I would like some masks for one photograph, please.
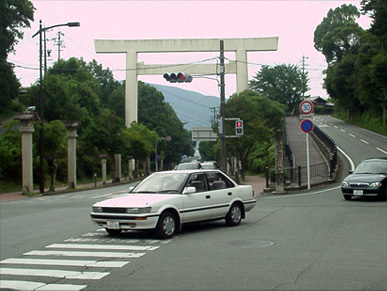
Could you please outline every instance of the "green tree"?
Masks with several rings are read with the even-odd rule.
[[[361,0],[362,10],[363,13],[369,15],[372,20],[371,26],[369,32],[377,36],[381,37],[385,37],[387,33],[387,5],[385,0]],[[386,39],[383,40],[386,41]]]
[[[18,128],[20,121],[12,120],[4,123],[4,133],[0,135],[0,184],[3,184],[7,182],[12,182],[21,184],[22,175],[21,170],[21,134]]]
[[[13,99],[17,97],[20,84],[13,70],[13,66],[7,62],[7,58],[8,54],[14,51],[14,47],[23,36],[22,28],[30,27],[30,21],[33,21],[34,7],[30,1],[26,0],[4,0],[0,2],[0,113],[5,112],[11,104]]]
[[[62,180],[64,179],[67,172],[66,165],[67,167],[67,133],[66,129],[61,121],[57,120],[49,122],[45,125],[44,130],[44,144],[45,158],[47,162],[49,175],[50,175],[50,186],[49,191],[55,191],[55,185],[57,174],[59,169]]]
[[[309,81],[307,73],[303,73],[299,67],[295,65],[289,65],[283,64],[272,67],[268,66],[262,66],[261,70],[257,73],[249,83],[249,88],[272,100],[280,103],[286,105],[288,110],[291,111],[298,108],[298,105],[302,99],[305,92],[309,90],[308,83]]]
[[[340,61],[344,55],[350,52],[354,47],[356,48],[359,42],[360,37],[364,30],[355,21],[360,17],[360,13],[356,7],[356,6],[350,4],[348,5],[345,4],[333,10],[331,8],[327,15],[314,31],[314,47],[325,56],[328,65],[334,61]]]
[[[126,147],[125,156],[132,156],[136,161],[136,176],[140,175],[139,174],[139,161],[145,161],[155,150],[155,144],[159,139],[159,137],[155,131],[151,131],[144,125],[133,122],[130,127],[123,130],[124,140]]]
[[[171,137],[171,142],[166,143],[165,156],[166,163],[171,165],[172,163],[180,161],[181,155],[193,155],[194,151],[189,132],[184,128],[182,123],[178,118],[172,107],[168,103],[164,102],[164,97],[160,91],[155,88],[140,81],[138,85],[139,98],[138,103],[138,122],[145,125],[148,129],[156,131],[160,138],[164,138]]]
[[[242,167],[242,178],[244,178],[245,171],[248,169],[255,171],[262,171],[265,166],[271,166],[271,164],[266,164],[258,163],[257,159],[263,160],[259,152],[265,152],[266,155],[270,154],[272,159],[265,158],[265,162],[269,162],[270,160],[274,160],[274,152],[270,152],[269,150],[274,140],[274,134],[275,130],[283,128],[285,113],[285,106],[267,98],[251,90],[246,90],[240,93],[232,95],[228,100],[226,104],[226,116],[238,117],[244,121],[244,133],[242,137],[235,139],[227,139],[227,150],[237,157],[241,161]],[[232,132],[234,129],[234,124],[229,124],[226,127],[226,132]]]

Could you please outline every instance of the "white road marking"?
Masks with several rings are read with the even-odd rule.
[[[384,153],[385,154],[387,154],[387,151],[384,150],[378,147],[376,149]]]
[[[72,279],[93,280],[97,280],[103,278],[111,273],[105,272],[90,272],[68,271],[61,270],[43,269],[28,269],[6,268],[0,268],[0,275],[7,275],[30,276],[50,277],[61,278]]]
[[[159,246],[144,246],[122,245],[111,245],[89,244],[63,244],[55,243],[57,244],[52,244],[45,247],[48,248],[55,248],[76,249],[95,249],[102,250],[100,249],[117,250],[123,250],[138,251],[155,250],[159,248]]]
[[[368,144],[370,143],[365,140],[361,139],[360,139],[363,143]]]
[[[82,257],[101,257],[122,258],[138,258],[143,256],[147,253],[135,253],[127,252],[129,253],[111,252],[88,252],[66,251],[38,251],[34,250],[36,251],[31,251],[24,254],[24,255],[45,256],[61,256]]]
[[[350,134],[350,136],[355,138],[356,136],[355,135],[350,133],[349,136]]]
[[[39,282],[27,281],[22,281],[4,280],[0,280],[0,285],[2,289],[23,290],[63,290],[63,291],[67,290],[78,291],[83,289],[87,287],[87,285],[62,284],[48,284]]]
[[[68,266],[77,266],[92,267],[115,268],[119,268],[124,266],[130,262],[128,261],[106,261],[84,260],[71,260],[49,259],[40,259],[18,258],[11,258],[0,261],[0,264],[22,264],[41,265],[45,265]]]

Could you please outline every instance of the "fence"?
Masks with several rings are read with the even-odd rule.
[[[313,164],[309,166],[310,170],[310,184],[318,184],[332,180],[337,168],[337,147],[334,141],[327,135],[317,127],[315,125],[312,138],[313,138],[321,151],[328,161],[325,163]],[[293,158],[292,154],[292,150],[286,142],[285,144],[285,158],[291,166],[284,169],[284,177],[286,186],[296,186],[300,187],[307,184],[307,166],[301,166],[299,165],[296,167],[292,165]],[[266,188],[272,188],[272,186],[275,182],[275,169],[266,168]]]

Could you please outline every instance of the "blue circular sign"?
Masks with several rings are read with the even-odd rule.
[[[302,131],[306,133],[308,133],[312,131],[313,131],[314,125],[312,121],[313,120],[308,119],[304,119],[304,121],[303,119],[300,125]]]

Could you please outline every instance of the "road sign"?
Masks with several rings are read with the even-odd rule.
[[[217,141],[218,137],[216,133],[214,133],[212,128],[210,127],[195,127],[193,128],[192,129],[192,141]]]
[[[313,131],[314,125],[312,121],[313,120],[307,119],[305,119],[301,121],[300,126],[302,131],[306,133],[308,133],[312,131]]]
[[[301,114],[303,114],[307,115],[313,112],[314,110],[314,106],[312,102],[311,101],[307,101],[305,100],[300,103],[299,109]]]

